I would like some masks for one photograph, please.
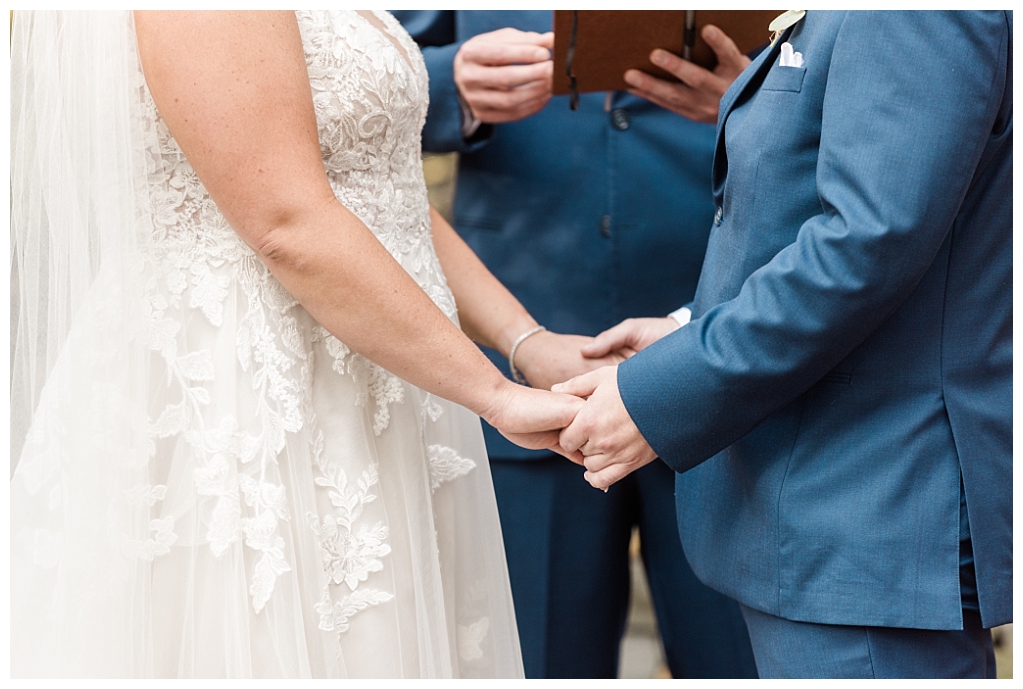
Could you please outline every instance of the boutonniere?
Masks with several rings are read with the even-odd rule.
[[[798,22],[805,16],[806,10],[788,10],[773,20],[770,24],[768,28],[772,32],[770,45],[772,47],[784,31]]]

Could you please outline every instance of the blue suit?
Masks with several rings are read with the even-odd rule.
[[[506,27],[542,32],[551,30],[551,11],[403,11],[394,13],[421,46],[430,76],[430,107],[422,140],[427,151],[460,153],[453,227],[539,322],[553,331],[594,335],[628,317],[664,315],[693,297],[714,210],[709,185],[714,127],[695,123],[628,94],[614,93],[611,113],[604,111],[604,94],[583,94],[578,112],[570,111],[566,97],[555,97],[540,113],[518,122],[484,127],[466,142],[453,74],[453,57],[468,37]],[[487,426],[485,432],[505,538],[527,677],[615,677],[629,594],[628,544],[633,526],[639,526],[644,560],[670,668],[675,676],[753,676],[756,670],[738,605],[698,582],[684,559],[675,525],[673,474],[664,465],[651,467],[605,495],[584,484],[581,469],[556,456],[523,450]],[[493,362],[507,372],[507,361],[497,352],[487,351]]]
[[[746,70],[723,97],[719,118],[712,187],[718,209],[695,299],[693,321],[618,367],[622,398],[634,421],[661,458],[677,472],[677,505],[683,545],[697,576],[749,608],[792,621],[952,631],[963,627],[963,608],[978,607],[985,628],[1012,620],[1012,13],[810,12]],[[804,68],[778,65],[783,40],[804,56]]]

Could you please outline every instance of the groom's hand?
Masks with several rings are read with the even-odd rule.
[[[631,318],[601,333],[581,349],[583,356],[590,358],[598,358],[618,354],[623,358],[628,358],[681,326],[674,318],[666,318]]]
[[[583,455],[583,463],[587,470],[583,477],[595,488],[604,489],[632,472],[656,459],[656,455],[636,426],[622,401],[617,384],[617,366],[608,366],[555,386],[554,391],[585,397],[587,401],[578,412],[571,424],[560,433],[560,444],[565,456]]]

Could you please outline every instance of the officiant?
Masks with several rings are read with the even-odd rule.
[[[749,61],[720,31],[708,30],[703,37],[719,54],[720,65],[713,73],[660,52],[661,66],[680,75],[690,86],[630,73],[647,98],[621,91],[581,95],[578,110],[570,111],[567,97],[551,97],[551,11],[398,11],[394,13],[421,46],[430,76],[430,107],[422,139],[425,151],[460,153],[453,224],[489,268],[544,326],[555,332],[595,335],[628,317],[663,316],[693,297],[715,211],[709,183],[719,96]],[[639,528],[641,550],[668,664],[674,677],[756,677],[747,630],[736,603],[697,581],[683,555],[676,526],[673,472],[663,463],[650,464],[604,495],[582,481],[580,468],[555,455],[522,450],[486,426],[485,431],[502,524],[527,677],[615,677],[629,603],[629,545],[633,527]],[[543,353],[545,332],[524,333],[514,354],[517,368],[536,387],[558,383],[530,373],[530,358]],[[505,356],[489,350],[492,361],[512,376]]]

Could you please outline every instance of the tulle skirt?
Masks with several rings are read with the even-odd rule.
[[[220,281],[222,310],[212,315],[173,297],[173,282],[164,271],[160,289],[153,289],[152,271],[142,267],[136,292],[101,274],[49,376],[11,483],[11,664],[14,677],[520,677],[522,669],[498,516],[478,417],[390,375],[332,339],[293,301],[258,303],[233,280]]]

